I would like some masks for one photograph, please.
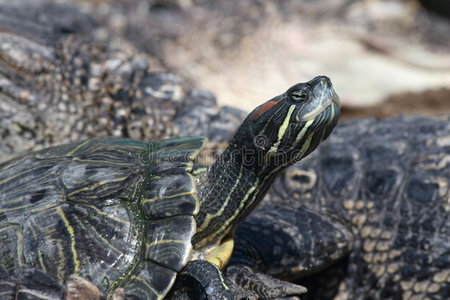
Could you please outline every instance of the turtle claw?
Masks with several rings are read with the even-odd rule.
[[[308,291],[305,287],[288,282],[280,280],[268,275],[259,272],[255,272],[249,267],[241,265],[233,265],[228,268],[226,273],[229,284],[233,292],[233,299],[245,299],[249,300],[258,299],[268,299],[281,298],[301,295]]]

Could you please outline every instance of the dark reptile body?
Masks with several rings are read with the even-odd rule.
[[[110,297],[117,286],[123,286],[132,299],[161,299],[167,295],[180,271],[192,260],[217,257],[220,269],[227,262],[228,256],[211,252],[220,247],[233,233],[238,224],[263,198],[276,176],[284,169],[310,153],[328,136],[339,118],[339,101],[328,78],[320,75],[309,82],[295,85],[283,94],[259,106],[245,119],[223,154],[205,174],[207,178],[197,199],[194,178],[190,173],[193,167],[192,161],[207,140],[202,137],[173,138],[151,143],[127,139],[104,138],[49,148],[18,157],[0,165],[0,200],[1,204],[0,265],[12,274],[20,275],[22,266],[30,266],[44,271],[62,283],[73,273],[90,280]],[[208,283],[202,284],[211,295],[208,299],[231,299],[231,293],[223,278],[217,278],[218,285],[222,285],[223,293],[211,291]],[[266,137],[267,145],[261,146],[253,136]],[[231,184],[227,176],[235,171],[239,174]],[[249,153],[259,160],[246,160]],[[298,289],[295,294],[302,293],[303,289]]]
[[[260,210],[246,221],[240,230],[253,227],[262,233],[276,234],[274,244],[257,242],[251,255],[267,273],[291,278],[325,268],[311,288],[309,295],[327,298],[336,296],[335,287],[341,284],[339,295],[348,299],[376,299],[384,295],[389,298],[416,294],[438,299],[445,298],[445,290],[448,283],[448,244],[445,239],[448,226],[443,203],[448,203],[448,196],[433,192],[436,188],[444,194],[449,175],[445,157],[449,155],[444,136],[448,133],[448,119],[425,118],[419,117],[421,126],[416,127],[415,119],[399,119],[383,123],[370,120],[345,124],[337,128],[338,135],[329,142],[338,147],[341,152],[321,151],[312,157],[310,165],[315,171],[306,174],[298,171],[288,172],[282,180],[276,183],[272,196],[273,208]],[[94,22],[85,16],[67,8],[59,9],[52,5],[44,7],[29,5],[25,7],[19,5],[14,9],[1,8],[2,41],[10,41],[12,48],[35,55],[32,64],[24,61],[19,67],[8,51],[2,50],[0,74],[9,80],[3,81],[0,93],[0,161],[4,160],[11,155],[53,144],[77,140],[97,135],[127,136],[145,139],[170,135],[174,124],[189,134],[209,136],[218,141],[226,140],[244,114],[229,108],[218,109],[211,94],[185,88],[179,79],[166,73],[154,73],[146,64],[146,59],[137,61],[133,52],[122,43],[124,49],[116,50],[91,42],[89,34]],[[390,181],[376,172],[369,176],[367,166],[373,168],[387,166],[388,158],[382,150],[393,148],[388,152],[397,153],[396,160],[389,161],[394,166],[392,175],[400,181],[391,186]],[[421,173],[419,165],[427,161],[416,160],[434,151],[436,155],[430,160],[440,168],[428,170],[425,177],[418,177],[415,185],[411,183],[413,171]],[[373,241],[382,242],[381,229],[394,235],[388,240],[389,251],[372,250],[383,247],[374,245],[369,253],[364,252],[364,240],[370,246]],[[388,197],[381,200],[373,195],[368,178],[381,182],[373,186],[386,187]],[[382,269],[395,271],[379,277],[373,269],[377,264]],[[375,263],[393,251],[400,254],[396,257]],[[369,155],[369,145],[381,144],[379,150]],[[418,139],[429,139],[427,148],[414,142]],[[443,189],[438,189],[439,184],[432,178],[444,178]],[[39,56],[40,50],[35,45],[52,55],[46,57]],[[362,226],[354,225],[358,218],[366,218]],[[341,261],[331,269],[326,267],[342,257]],[[294,201],[301,194],[307,203]],[[392,219],[395,226],[389,227],[385,223]],[[107,62],[118,62],[115,69]],[[237,241],[247,242],[241,234]],[[339,161],[325,159],[340,156]],[[368,237],[361,238],[367,231],[371,232]],[[135,95],[121,100],[124,95]],[[147,93],[153,90],[165,93]],[[46,15],[60,16],[49,19]],[[445,130],[435,130],[442,125]],[[430,240],[432,247],[425,246]],[[436,284],[441,288],[436,293]],[[335,146],[324,146],[324,150]]]
[[[254,257],[253,263],[268,274],[290,279],[303,278],[300,282],[310,287],[306,299],[448,299],[450,295],[450,242],[448,238],[450,231],[450,115],[439,117],[408,116],[387,120],[362,120],[346,122],[337,127],[334,133],[306,162],[288,170],[275,184],[262,208],[257,209],[237,230],[237,256],[231,263],[242,263],[240,251],[244,252],[244,257]],[[267,239],[268,235],[276,237],[271,242]]]

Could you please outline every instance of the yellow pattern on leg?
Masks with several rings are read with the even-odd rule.
[[[207,261],[217,266],[218,268],[223,269],[227,264],[231,256],[233,249],[234,245],[234,241],[232,238],[228,238],[224,240],[223,240],[221,244],[215,249],[206,257],[206,261]]]

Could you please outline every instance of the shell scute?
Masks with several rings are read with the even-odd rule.
[[[45,149],[22,156],[0,165],[0,243],[9,245],[0,249],[0,264],[12,272],[24,264],[42,269],[61,283],[72,273],[88,278],[106,294],[119,285],[125,286],[127,292],[150,295],[142,299],[163,298],[173,284],[176,274],[188,261],[192,247],[191,239],[196,229],[194,215],[198,212],[199,204],[195,194],[195,182],[191,173],[193,160],[207,140],[200,138],[179,138],[147,143],[126,139],[104,138]],[[143,201],[156,197],[156,201],[148,206]],[[166,243],[160,243],[162,237]]]
[[[182,138],[173,138],[160,141],[156,143],[150,143],[147,149],[140,154],[140,161],[148,165],[150,174],[158,174],[165,173],[163,174],[186,172],[191,172],[193,167],[193,161],[195,157],[203,147],[207,141],[207,138],[201,137],[186,137]]]
[[[158,220],[153,220],[149,222],[147,226],[148,232],[147,237],[145,258],[148,259],[177,272],[187,263],[192,248],[191,239],[195,232],[196,226],[194,218],[191,216],[179,216]]]
[[[142,261],[135,269],[126,284],[127,296],[133,299],[162,299],[168,293],[174,282],[176,277],[176,272],[149,261]]]
[[[72,274],[81,274],[85,277],[89,277],[95,285],[102,287],[102,281],[106,276],[111,283],[118,280],[129,271],[131,265],[139,251],[140,244],[136,237],[138,230],[133,224],[133,219],[125,207],[115,206],[110,206],[105,211],[91,205],[76,204],[68,203],[38,212],[29,217],[23,225],[23,240],[27,242],[23,243],[23,254],[25,263],[43,270],[51,274],[56,274],[58,279],[62,281]]]
[[[191,174],[183,173],[182,174],[172,175],[168,175],[161,177],[156,177],[151,179],[146,188],[142,202],[142,206],[146,214],[150,218],[158,218],[181,215],[196,215],[199,209],[199,202],[195,194],[196,189],[195,186],[194,178]]]

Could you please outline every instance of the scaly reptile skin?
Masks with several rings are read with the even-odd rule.
[[[408,116],[387,120],[362,120],[347,122],[337,127],[333,134],[311,157],[307,162],[289,170],[274,186],[263,208],[256,210],[241,226],[237,232],[236,258],[231,263],[244,263],[271,275],[291,279],[305,277],[299,282],[308,286],[310,299],[449,299],[450,292],[450,115],[438,117]],[[315,278],[307,276],[324,268]],[[242,257],[253,257],[253,261],[243,261]],[[268,235],[279,237],[274,239],[267,239]]]
[[[269,233],[278,230],[279,241],[292,240],[283,246],[254,244],[258,247],[251,255],[267,273],[292,278],[324,267],[341,258],[345,258],[332,270],[340,270],[339,277],[328,268],[321,274],[317,292],[330,298],[378,298],[387,293],[386,299],[405,294],[405,299],[415,294],[441,299],[448,293],[449,270],[446,214],[448,202],[448,138],[438,136],[448,134],[448,118],[443,120],[420,118],[422,127],[407,118],[383,123],[360,121],[338,127],[336,137],[331,139],[330,144],[337,145],[341,152],[332,152],[328,145],[311,159],[311,166],[317,168],[317,179],[313,170],[308,173],[294,169],[286,174],[284,180],[278,182],[272,194],[273,208],[255,214],[240,228],[241,232],[262,218],[256,227],[260,233]],[[166,73],[155,73],[146,64],[146,56],[135,57],[132,48],[125,45],[119,51],[91,41],[89,34],[94,24],[86,15],[56,5],[3,7],[0,15],[1,39],[0,58],[0,161],[6,160],[9,156],[52,144],[67,142],[100,135],[128,136],[145,139],[170,135],[181,129],[196,135],[206,135],[219,141],[224,140],[239,122],[239,112],[232,109],[219,110],[211,94],[185,88],[178,78]],[[415,167],[410,163],[435,151],[436,169],[431,181],[441,178],[434,186],[439,187],[425,200],[442,205],[422,205],[407,194],[406,183],[419,189],[408,192],[415,196],[431,186],[426,184],[411,184],[407,181]],[[363,178],[380,179],[384,178],[363,176],[373,167],[381,167],[389,162],[398,173],[388,173],[408,177],[401,178],[391,188],[400,191],[396,199],[392,196],[381,201],[369,192],[369,183],[360,183]],[[388,161],[384,153],[379,158],[366,156],[369,145],[377,144],[407,153],[396,161]],[[389,217],[422,213],[417,219],[407,216],[395,222],[392,228],[375,224],[384,224]],[[429,139],[428,147],[414,145],[416,138]],[[285,204],[296,205],[297,209],[282,208]],[[343,159],[326,161],[334,155]],[[410,132],[427,129],[419,135]],[[389,187],[389,180],[378,185]],[[308,295],[315,296],[314,285]],[[303,203],[297,200],[302,190]],[[339,283],[341,289],[337,292],[333,290]],[[424,241],[435,239],[430,246]],[[444,130],[435,130],[436,126],[443,126]],[[418,233],[412,234],[414,228],[419,228]],[[379,132],[368,135],[367,130]],[[314,218],[315,223],[307,223]],[[313,238],[307,234],[314,232]],[[381,240],[392,235],[391,239]]]
[[[26,5],[14,2],[0,7],[0,163],[13,155],[47,146],[103,135],[129,137],[146,140],[176,135],[201,135],[209,137],[211,141],[222,141],[228,139],[245,115],[242,111],[228,107],[218,107],[213,95],[205,91],[189,88],[177,77],[169,73],[151,71],[147,64],[148,56],[136,53],[126,42],[116,48],[98,42],[89,32],[96,26],[88,16],[66,5],[33,3]],[[59,285],[51,278],[35,269],[25,269],[18,278],[13,278],[0,267],[0,295],[7,295],[14,299],[23,297],[20,291],[45,294],[48,299],[59,299],[64,291],[84,295],[77,298],[87,299],[87,294],[98,294],[89,283],[79,282],[79,278],[63,287]],[[278,291],[284,291],[288,294],[298,293],[298,286],[275,280]],[[262,274],[265,282],[272,282],[269,277]],[[263,293],[270,290],[263,285]],[[241,289],[235,286],[235,294]],[[244,291],[245,296],[251,292]]]

